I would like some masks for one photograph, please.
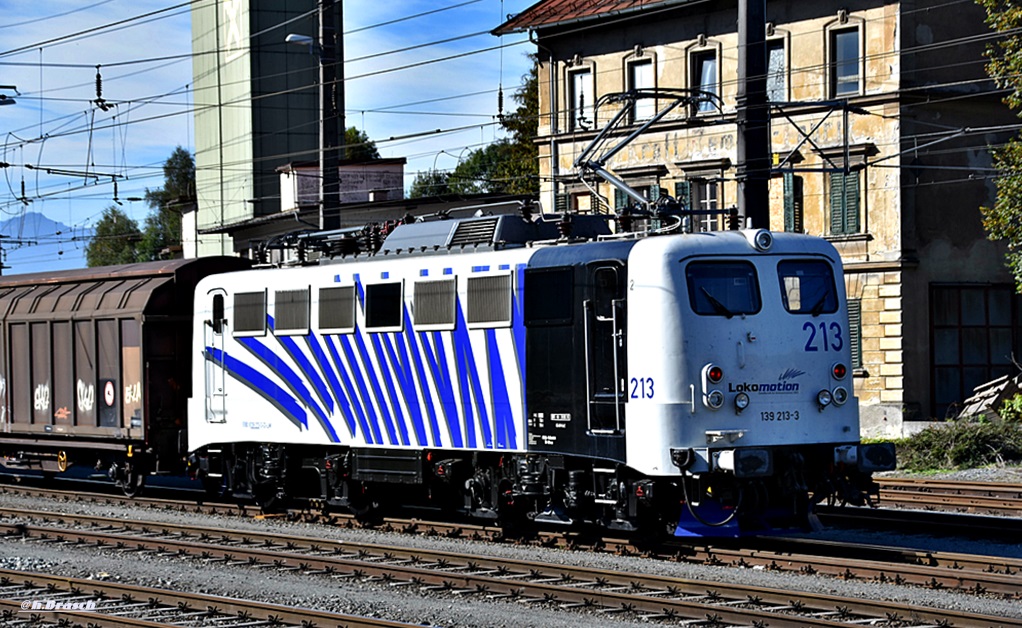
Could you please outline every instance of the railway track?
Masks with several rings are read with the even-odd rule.
[[[904,508],[919,509],[1011,517],[1017,518],[1022,516],[1022,484],[994,483],[906,478],[879,478],[881,503],[886,507],[894,506]]]
[[[141,628],[168,626],[275,627],[333,626],[351,628],[410,628],[411,624],[250,601],[114,583],[0,569],[0,623],[4,626],[120,627]]]
[[[649,620],[709,622],[714,625],[827,626],[858,624],[913,626],[1022,626],[1022,619],[995,617],[942,609],[717,582],[708,582],[431,550],[345,541],[341,542],[284,535],[42,512],[21,513],[32,522],[0,525],[2,533],[47,544],[104,548],[126,554],[190,557],[211,564],[279,569],[323,577],[359,580],[461,597],[468,596],[625,614]],[[1017,597],[1022,586],[1022,561],[995,559],[1002,573],[988,573],[991,564],[978,557],[925,555],[915,557],[915,565],[844,559],[829,566],[844,568],[843,577],[902,584],[911,582],[932,588],[965,591],[975,594]],[[802,559],[790,554],[729,556],[717,549],[713,563],[751,566],[750,560],[791,563]],[[820,558],[813,558],[815,566],[798,568],[805,573],[824,570]]]

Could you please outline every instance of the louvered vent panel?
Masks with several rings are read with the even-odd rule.
[[[297,331],[306,331],[309,327],[309,289],[300,289],[298,290],[284,290],[275,292],[275,329],[280,332]]]
[[[467,310],[468,324],[492,324],[496,323],[505,324],[510,323],[511,311],[511,275],[506,275],[485,277],[469,278],[467,283],[468,291],[468,305]]]
[[[416,325],[453,325],[455,320],[455,279],[439,281],[416,282],[414,286],[414,317]]]
[[[452,238],[449,244],[453,246],[472,244],[491,243],[493,240],[495,232],[499,219],[497,216],[487,220],[467,221],[462,222],[458,225]]]
[[[355,325],[355,290],[354,286],[321,288],[319,292],[319,329],[340,330],[353,330]]]
[[[260,291],[252,293],[235,293],[234,298],[234,332],[261,332],[265,330],[266,315],[265,292]]]

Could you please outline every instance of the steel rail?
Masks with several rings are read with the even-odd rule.
[[[346,626],[352,628],[407,628],[418,625],[245,600],[100,581],[20,571],[0,570],[0,618],[6,623],[14,623],[23,617],[33,625],[48,617],[99,626],[120,626],[139,627],[175,625],[188,625],[180,622],[190,619],[233,618],[247,619],[246,626]],[[52,611],[24,609],[23,603],[49,601],[95,601],[95,611]]]
[[[427,590],[445,590],[461,594],[477,594],[616,611],[629,611],[647,618],[658,617],[701,619],[713,616],[724,622],[778,626],[835,625],[897,617],[900,621],[959,626],[984,626],[989,625],[1022,626],[1022,619],[1003,618],[900,604],[731,584],[635,574],[499,558],[490,558],[399,547],[316,540],[243,532],[239,539],[222,530],[207,532],[192,530],[204,536],[201,542],[152,537],[161,526],[180,536],[189,526],[145,523],[145,536],[127,537],[115,533],[17,526],[17,532],[58,543],[99,545],[126,552],[155,552],[164,555],[197,555],[209,562],[236,565],[270,565],[283,569],[392,583],[411,583]],[[294,554],[304,542],[310,554]],[[286,551],[265,548],[286,544]],[[263,547],[250,547],[261,540]],[[222,545],[212,544],[219,536]]]

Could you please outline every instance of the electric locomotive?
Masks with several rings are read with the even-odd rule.
[[[291,268],[261,268],[206,277],[197,286],[187,447],[193,452],[192,471],[216,494],[253,498],[266,508],[301,501],[370,517],[392,505],[433,508],[508,524],[527,521],[692,535],[731,535],[764,529],[807,525],[814,504],[827,499],[862,503],[876,490],[869,474],[895,465],[892,446],[860,444],[857,401],[852,393],[851,344],[840,258],[828,242],[808,235],[745,230],[640,237],[615,233],[596,215],[549,222],[525,214],[416,222],[397,226],[375,253],[348,246],[346,255]]]

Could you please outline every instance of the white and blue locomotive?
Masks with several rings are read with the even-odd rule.
[[[525,519],[631,530],[651,527],[678,535],[717,534],[805,524],[814,504],[826,499],[860,502],[875,490],[869,474],[895,464],[891,446],[860,444],[857,399],[852,395],[850,331],[839,256],[829,242],[805,235],[749,230],[644,237],[614,236],[602,221],[575,217],[573,237],[559,237],[556,224],[510,214],[407,224],[395,228],[375,255],[352,255],[294,268],[262,268],[209,276],[197,284],[188,444],[196,469],[214,492],[253,497],[267,508],[295,499],[366,515],[395,504],[438,508],[507,523]]]

